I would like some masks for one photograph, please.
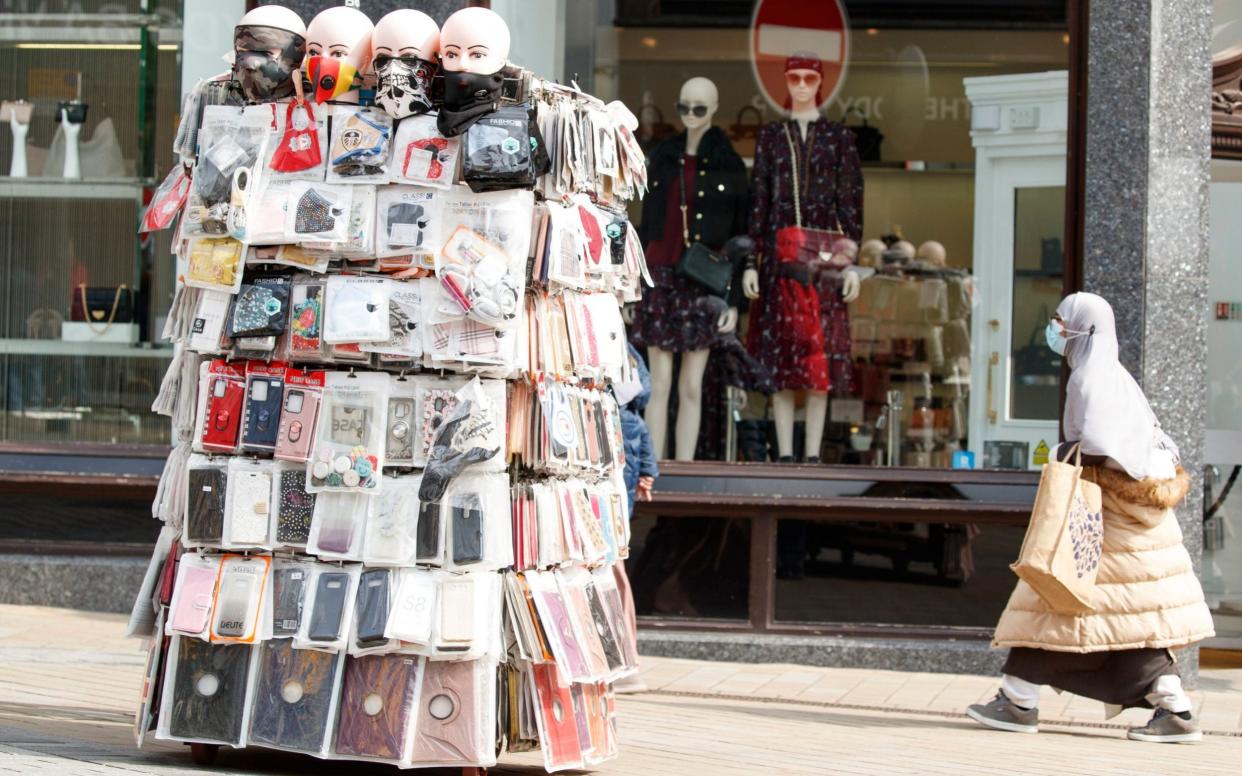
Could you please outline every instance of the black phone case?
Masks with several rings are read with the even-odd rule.
[[[349,590],[349,574],[341,572],[328,572],[320,575],[316,584],[316,593],[307,636],[313,641],[336,641],[340,635],[347,594]]]
[[[624,659],[602,600],[593,583],[586,587],[590,611],[594,627],[600,639],[610,669],[614,671],[624,666]]]
[[[454,504],[451,511],[452,523],[452,559],[454,564],[466,564],[482,561],[483,517],[480,502],[473,496],[465,499],[465,503]]]
[[[283,381],[277,378],[259,378],[252,381],[248,388],[245,415],[245,425],[242,448],[249,451],[270,451],[275,448],[278,437],[284,389]],[[268,392],[266,400],[256,401],[251,398],[254,387],[260,382],[267,382]]]
[[[425,501],[420,503],[416,535],[416,561],[437,561],[440,541],[440,503],[433,501]]]
[[[237,744],[241,739],[250,656],[250,645],[230,644],[212,644],[196,639],[183,637],[178,640],[178,659],[175,674],[169,729],[172,737]],[[210,688],[210,694],[203,693]]]
[[[274,638],[290,637],[296,634],[300,626],[308,571],[303,568],[277,568],[273,576],[273,611],[272,634]]]
[[[251,719],[249,742],[258,744],[291,749],[314,754],[318,752],[328,732],[332,697],[336,684],[339,655],[315,650],[297,650],[289,640],[274,640],[262,644]]]
[[[389,613],[390,575],[388,569],[370,569],[362,573],[356,601],[355,618],[357,625],[356,643],[360,649],[385,642],[384,632]]]
[[[277,516],[276,538],[278,543],[292,545],[305,545],[308,541],[316,500],[316,494],[307,492],[305,487],[306,475],[302,469],[286,469],[279,472],[279,496]]]
[[[188,508],[186,517],[185,536],[188,541],[199,543],[217,543],[221,542],[226,499],[227,473],[224,468],[202,468],[188,470]]]

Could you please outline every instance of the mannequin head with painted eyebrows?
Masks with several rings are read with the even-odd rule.
[[[479,7],[469,7],[458,11],[448,18],[441,31],[440,40],[441,65],[445,71],[489,74],[498,72],[506,65],[510,53],[511,39],[509,28],[503,18],[492,10]]]

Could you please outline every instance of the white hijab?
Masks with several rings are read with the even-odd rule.
[[[1168,479],[1174,477],[1180,457],[1176,446],[1163,431],[1140,387],[1118,360],[1118,346],[1113,309],[1102,297],[1088,293],[1076,293],[1065,298],[1056,310],[1067,330],[1068,341],[1065,355],[1071,368],[1063,420],[1066,439],[1081,442],[1082,454],[1108,457],[1135,479]]]

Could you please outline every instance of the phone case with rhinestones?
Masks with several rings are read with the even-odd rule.
[[[276,545],[286,547],[304,547],[308,540],[318,494],[306,492],[306,471],[300,467],[279,468],[277,482]]]
[[[332,653],[294,649],[290,640],[274,640],[262,644],[255,683],[255,690],[251,713],[249,743],[313,754],[320,753],[330,733],[332,701],[338,684],[340,656]]]
[[[347,657],[340,701],[335,749],[336,754],[398,761],[405,760],[414,713],[422,662],[420,658],[396,654]]]
[[[386,464],[397,467],[414,465],[415,422],[414,418],[415,404],[413,397],[394,396],[389,399],[386,452]]]

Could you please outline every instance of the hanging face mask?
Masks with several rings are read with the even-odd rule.
[[[317,103],[323,103],[337,98],[352,90],[358,70],[349,62],[329,56],[315,55],[306,60],[306,71],[312,87],[313,100]]]
[[[1064,356],[1070,339],[1085,336],[1092,336],[1096,327],[1092,326],[1088,332],[1075,332],[1063,327],[1057,320],[1051,320],[1045,330],[1046,340],[1049,347],[1060,356]]]
[[[415,57],[403,58],[380,56],[375,58],[375,69],[378,79],[375,102],[396,120],[429,111],[432,106],[430,94],[432,81],[437,67],[432,63]]]
[[[294,90],[294,74],[301,65],[305,54],[306,42],[303,36],[292,32],[271,27],[246,25],[235,27],[234,44],[235,57],[233,71],[247,100],[254,102],[272,101],[290,96]]]
[[[298,172],[318,166],[322,160],[318,128],[309,102],[298,100],[289,103],[286,110],[285,132],[270,162],[272,169],[282,172]]]
[[[502,91],[503,79],[502,73],[484,74],[461,72],[444,73],[444,104],[437,117],[437,125],[443,137],[455,137],[461,135],[483,116],[497,109]]]

